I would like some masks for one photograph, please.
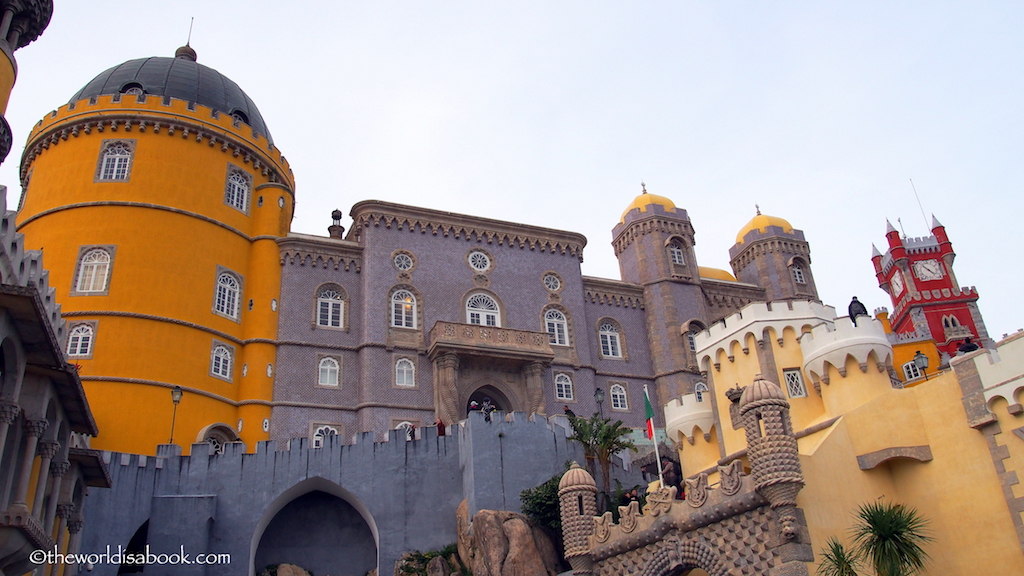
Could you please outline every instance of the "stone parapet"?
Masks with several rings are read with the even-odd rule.
[[[800,343],[804,361],[803,368],[815,382],[828,380],[828,366],[833,366],[842,376],[846,375],[846,359],[851,356],[857,361],[862,372],[866,372],[869,367],[870,355],[874,354],[875,367],[882,373],[892,364],[893,351],[881,322],[873,318],[861,317],[857,325],[853,324],[848,317],[837,318],[831,325],[819,325],[800,337]]]
[[[714,324],[704,331],[695,335],[694,339],[697,357],[703,365],[704,359],[710,358],[713,363],[721,350],[730,351],[734,342],[743,345],[749,334],[762,343],[766,329],[772,329],[779,339],[787,326],[799,333],[806,327],[811,328],[818,325],[830,326],[836,317],[835,308],[813,301],[785,301],[783,302],[763,302],[751,303],[738,312],[729,316]]]
[[[704,394],[702,401],[698,401],[696,394],[690,394],[684,395],[677,399],[670,400],[664,407],[667,433],[672,440],[678,440],[680,432],[688,439],[692,440],[696,429],[700,429],[705,434],[709,433],[714,422],[714,414],[710,396],[710,392]]]

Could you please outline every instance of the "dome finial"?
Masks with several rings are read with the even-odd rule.
[[[194,22],[194,17],[191,17],[190,26],[186,44],[175,51],[175,58],[184,59],[196,62],[197,58],[196,52],[190,46],[191,35]]]
[[[642,190],[642,194],[646,194],[647,193],[645,184],[642,180],[641,182]]]
[[[760,209],[758,204],[755,204],[756,215],[761,215]]]

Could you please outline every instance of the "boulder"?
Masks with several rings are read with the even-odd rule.
[[[309,572],[295,565],[289,564],[280,564],[277,568],[277,576],[310,576]]]
[[[436,556],[429,561],[426,567],[426,572],[427,576],[450,576],[451,570],[445,558],[440,556]]]
[[[475,576],[556,576],[559,572],[560,560],[555,552],[555,547],[546,534],[538,528],[533,527],[524,515],[508,511],[480,510],[473,518],[471,524],[465,521],[467,510],[465,500],[457,512],[459,528],[459,554],[465,564],[470,567]]]

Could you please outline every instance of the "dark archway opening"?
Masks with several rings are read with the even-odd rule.
[[[125,552],[126,555],[131,554],[145,553],[145,548],[148,542],[148,536],[149,520],[146,520],[137,530],[128,543]],[[117,573],[118,575],[144,573],[144,565],[140,564],[136,564],[122,563]]]
[[[512,411],[512,402],[499,390],[491,385],[487,385],[479,388],[471,394],[465,407],[466,415],[475,401],[478,409],[482,409],[485,399],[489,398],[497,411],[508,412]]]
[[[287,563],[296,565],[314,574],[329,574],[333,576],[362,576],[377,567],[377,553],[375,541],[369,526],[357,510],[345,500],[321,491],[312,491],[295,498],[276,514],[264,531],[256,552],[254,565],[258,573],[268,566]]]

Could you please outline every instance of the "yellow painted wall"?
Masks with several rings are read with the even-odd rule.
[[[715,465],[720,457],[716,430],[712,424],[709,430],[709,439],[705,441],[705,434],[699,427],[695,428],[692,445],[685,437],[676,439],[679,450],[680,463],[684,477],[696,474]]]
[[[132,95],[121,102],[104,95],[93,106],[84,100],[46,117],[31,133],[22,172],[31,175],[31,184],[18,219],[27,247],[45,250],[51,280],[68,321],[98,320],[92,359],[75,358],[101,432],[93,448],[150,454],[169,439],[172,409],[169,388],[179,385],[186,391],[178,410],[173,439],[187,450],[204,428],[218,422],[235,429],[240,418],[244,424],[240,436],[250,450],[267,437],[261,422],[270,415],[273,381],[266,368],[274,363],[277,314],[270,302],[280,299],[280,255],[274,238],[287,235],[294,204],[290,169],[278,151],[244,125],[236,128],[229,117],[213,118],[208,109],[176,100],[166,107],[158,97],[139,104]],[[115,246],[107,295],[71,296],[77,260],[82,246]],[[134,140],[135,149],[127,182],[94,182],[104,141],[114,139]],[[218,265],[243,278],[238,321],[213,312]],[[246,213],[223,202],[229,167],[240,169],[252,176],[252,192]],[[230,383],[210,375],[211,351],[215,340],[234,348],[233,374]],[[95,123],[87,130],[77,123],[128,117],[180,125],[173,133],[166,127],[98,128]],[[225,141],[246,145],[252,154],[237,154]],[[270,170],[276,170],[282,180],[271,183]]]

